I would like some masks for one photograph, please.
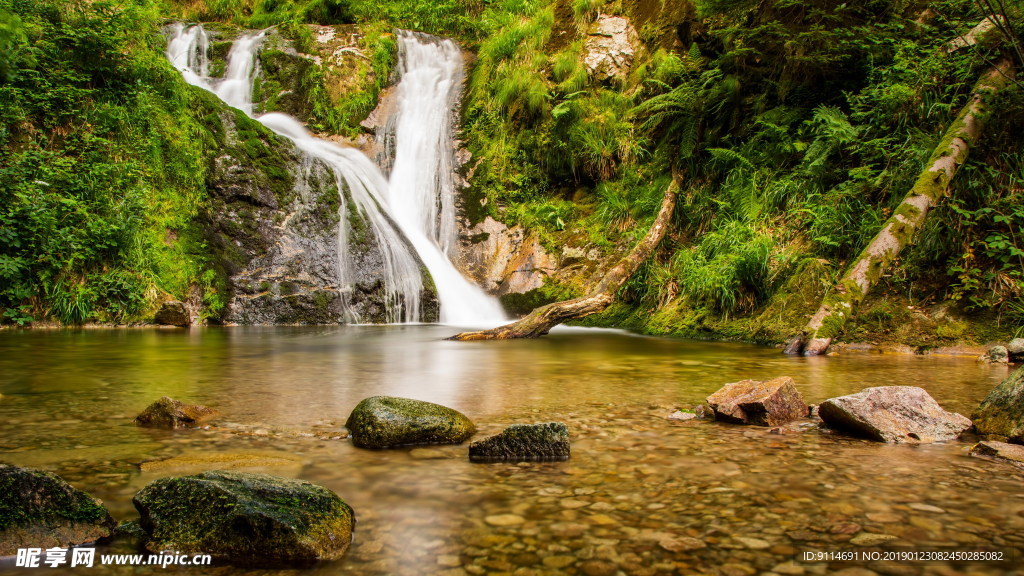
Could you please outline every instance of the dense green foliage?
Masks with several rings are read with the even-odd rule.
[[[203,243],[192,225],[204,201],[205,166],[216,103],[183,85],[162,58],[161,18],[218,21],[233,29],[274,26],[301,51],[315,52],[314,32],[304,24],[358,24],[360,64],[341,72],[320,65],[288,68],[284,51],[263,54],[265,75],[256,92],[268,108],[294,112],[317,130],[354,136],[389,79],[395,56],[392,26],[454,36],[477,55],[468,76],[462,135],[474,157],[471,198],[483,200],[473,219],[487,214],[535,230],[549,248],[585,243],[613,255],[646,231],[673,170],[685,181],[673,229],[660,251],[624,289],[622,304],[597,322],[633,325],[651,331],[779,340],[800,327],[819,299],[902,199],[981,72],[1002,54],[1020,59],[1021,8],[1008,5],[1007,25],[977,46],[948,53],[945,45],[983,19],[982,4],[965,0],[800,0],[706,0],[672,3],[589,0],[396,1],[342,0],[209,0],[185,3],[70,4],[56,0],[0,0],[0,151],[0,306],[9,322],[51,316],[67,323],[143,319],[162,294],[184,299],[193,285],[206,294],[208,310],[220,305]],[[914,248],[906,252],[853,329],[868,338],[914,319],[915,309],[932,306],[956,320],[918,322],[923,342],[1004,336],[1024,323],[1024,168],[1019,153],[1024,132],[1024,91],[1017,82],[992,99],[988,128],[944,203],[938,206]],[[606,80],[595,78],[585,65],[588,32],[600,14],[626,15],[637,28],[637,53],[627,74]],[[549,298],[585,291],[584,281],[564,278],[540,291]]]

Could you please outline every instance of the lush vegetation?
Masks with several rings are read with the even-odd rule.
[[[308,66],[293,80],[267,73],[268,95],[292,80],[304,99],[290,109],[317,130],[354,135],[388,80],[396,49],[389,30],[396,26],[456,37],[477,54],[467,83],[463,136],[475,158],[471,196],[485,201],[475,219],[487,214],[537,231],[548,248],[586,244],[613,255],[645,232],[673,171],[685,181],[673,231],[659,252],[623,290],[622,302],[596,322],[632,325],[653,332],[779,340],[795,330],[905,194],[982,71],[1004,53],[1020,62],[1021,8],[968,1],[700,0],[692,4],[589,0],[398,1],[338,0],[211,0],[183,3],[113,2],[69,3],[56,0],[0,0],[0,307],[9,323],[54,318],[66,323],[143,320],[162,296],[205,295],[208,311],[222,304],[194,216],[202,206],[215,103],[183,85],[163,59],[159,25],[168,18],[220,22],[235,29],[274,26],[303,52],[317,49],[309,25],[359,24],[361,64],[339,76],[328,67]],[[992,99],[987,132],[920,237],[851,328],[860,337],[891,337],[927,345],[955,340],[1006,337],[1024,324],[1024,197],[1024,90],[1016,82]],[[627,16],[637,31],[636,54],[627,74],[599,79],[585,65],[587,33],[601,13]],[[1008,11],[1006,26],[978,45],[949,53],[946,44],[972,27],[992,8]],[[582,279],[560,278],[534,296],[548,299],[582,292]]]

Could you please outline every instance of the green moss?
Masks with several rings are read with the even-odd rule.
[[[109,514],[102,504],[84,492],[75,489],[52,473],[0,464],[0,530],[34,524],[47,524],[62,520],[78,523],[95,524],[106,524],[109,520]]]

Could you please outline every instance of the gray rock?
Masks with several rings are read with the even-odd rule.
[[[471,462],[543,462],[568,460],[570,456],[570,446],[568,428],[564,423],[552,422],[540,424],[513,424],[499,434],[471,444],[469,448],[469,457]]]
[[[970,451],[970,455],[989,457],[1005,460],[1020,466],[1024,466],[1024,446],[1020,445],[994,441],[982,441],[973,446]]]
[[[955,439],[971,425],[971,420],[959,414],[947,412],[922,388],[906,386],[870,387],[856,394],[828,399],[819,405],[819,415],[827,426],[836,430],[878,441],[892,443],[925,443]]]
[[[751,424],[763,426],[777,426],[808,415],[808,408],[790,377],[781,377],[766,381],[746,380],[725,385],[706,399],[714,413],[716,420],[734,423]]]
[[[982,358],[991,363],[1004,364],[1009,362],[1009,353],[1007,348],[1003,346],[992,346]]]
[[[217,410],[201,405],[188,405],[166,396],[161,398],[149,406],[134,419],[135,424],[143,427],[172,429],[176,428],[193,427],[218,414]]]
[[[975,428],[979,434],[1002,436],[1015,443],[1024,443],[1024,366],[1016,370],[989,393],[972,416]]]
[[[308,482],[261,474],[220,471],[211,471],[191,476],[164,478],[149,484],[135,496],[133,502],[140,515],[139,523],[147,537],[146,547],[153,552],[169,550],[192,554],[201,553],[240,564],[298,563],[341,558],[350,545],[355,520],[352,509],[330,490]]]
[[[20,548],[33,547],[37,548],[66,547],[95,541],[110,536],[116,524],[100,501],[81,491],[74,488],[53,473],[4,464],[0,464],[0,556],[11,556]]]
[[[455,410],[438,404],[412,399],[384,396],[366,398],[354,408],[346,423],[355,446],[366,448],[387,448],[409,445],[440,444],[457,444],[465,441],[476,431],[475,426],[466,416]]]
[[[1015,338],[1007,344],[1006,348],[1011,359],[1017,360],[1024,356],[1024,338]]]
[[[187,309],[183,303],[179,301],[169,301],[163,303],[155,315],[154,320],[155,324],[183,327],[189,327],[192,323],[191,317]]]

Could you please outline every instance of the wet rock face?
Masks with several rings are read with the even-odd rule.
[[[226,301],[219,320],[237,324],[325,324],[349,322],[354,315],[362,322],[378,323],[391,321],[386,315],[385,259],[374,235],[361,216],[348,209],[344,223],[338,213],[344,199],[345,206],[353,205],[346,189],[339,192],[334,175],[320,163],[304,160],[287,141],[240,113],[221,116],[224,133],[224,153],[215,159],[207,185],[211,197],[199,219],[208,247],[214,256],[212,264],[226,283],[220,291]],[[338,230],[344,224],[351,257],[351,286],[339,286]],[[437,300],[431,288],[424,288],[421,305],[423,322],[437,320]]]
[[[614,78],[623,78],[628,74],[639,46],[639,38],[629,19],[621,16],[612,16],[601,14],[590,30],[586,41],[584,62],[590,74],[598,80],[608,80]]]
[[[1002,436],[1017,444],[1024,444],[1024,368],[1019,368],[989,393],[972,416],[976,430],[981,434]]]
[[[790,377],[781,377],[766,381],[746,380],[726,385],[707,398],[716,420],[734,423],[751,424],[762,426],[778,426],[808,415],[808,408]]]
[[[959,414],[947,412],[922,388],[906,386],[868,388],[856,394],[828,399],[819,405],[819,415],[829,428],[877,441],[892,443],[926,443],[953,440],[971,426],[971,420]]]
[[[569,460],[570,446],[568,428],[564,423],[552,422],[541,424],[513,424],[499,434],[471,444],[469,448],[469,457],[471,462],[544,462]]]
[[[155,323],[161,325],[184,327],[191,326],[192,321],[191,316],[184,303],[177,301],[169,301],[162,304],[154,318]]]
[[[0,464],[0,556],[14,555],[19,548],[33,547],[37,548],[66,547],[95,541],[110,536],[116,524],[98,499],[74,488],[57,476],[48,472],[4,464]]]
[[[195,426],[204,421],[218,414],[217,410],[201,405],[188,405],[169,397],[162,397],[148,407],[134,419],[135,424],[142,427],[171,429]]]
[[[307,482],[260,474],[219,471],[211,471],[191,476],[165,478],[149,484],[135,496],[133,502],[140,515],[140,525],[147,537],[146,547],[151,551],[174,550],[184,553],[204,553],[239,564],[300,563],[341,558],[350,545],[355,521],[352,509],[330,490]]]
[[[384,396],[365,398],[353,410],[346,423],[355,446],[376,449],[410,445],[437,444],[456,444],[466,441],[475,431],[475,425],[464,415],[453,409],[433,403],[410,399]]]
[[[516,226],[510,228],[488,216],[481,222],[463,232],[459,255],[461,267],[486,290],[493,295],[522,294],[541,287],[547,277],[554,273],[558,266],[556,259],[545,251],[536,236],[528,235],[522,227]]]

